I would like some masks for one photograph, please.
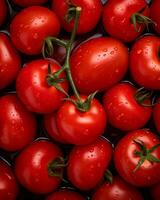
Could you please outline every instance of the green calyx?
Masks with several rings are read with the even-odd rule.
[[[158,144],[154,146],[149,149],[147,149],[147,148],[143,141],[139,140],[133,140],[135,144],[139,146],[140,150],[138,152],[137,150],[134,152],[135,156],[140,157],[139,161],[138,161],[137,165],[133,171],[134,172],[136,172],[146,160],[152,163],[160,163],[160,159],[159,159],[153,155],[152,154],[159,146],[160,148],[160,144]]]

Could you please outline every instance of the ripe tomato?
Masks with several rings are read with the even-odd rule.
[[[7,7],[6,0],[1,0],[0,5],[1,5],[0,8],[0,27],[2,25],[6,17],[7,13]]]
[[[18,72],[20,69],[21,65],[21,61],[18,53],[13,46],[9,38],[6,34],[2,33],[0,33],[0,89],[2,89],[9,85],[16,77]]]
[[[93,92],[97,90],[102,91],[107,89],[122,79],[126,72],[128,67],[128,51],[126,47],[119,41],[115,39],[107,37],[102,37],[98,38],[94,38],[87,41],[83,43],[73,51],[70,60],[71,68],[71,72],[75,83],[78,89],[83,93],[89,93]]]
[[[155,185],[150,188],[150,196],[152,200],[159,200],[160,194],[160,183],[159,183]]]
[[[111,88],[110,90],[105,93],[103,100],[103,104],[108,116],[108,122],[115,127],[121,130],[127,131],[132,130],[134,130],[143,127],[149,120],[151,116],[152,112],[152,108],[141,105],[137,102],[135,98],[135,94],[137,90],[135,87],[128,83],[119,83]],[[150,102],[151,101],[147,100],[146,104]]]
[[[15,164],[15,173],[18,180],[22,185],[30,191],[34,193],[42,194],[46,194],[51,192],[57,188],[60,183],[60,178],[55,176],[50,176],[48,167],[49,168],[57,157],[62,156],[62,153],[60,149],[54,144],[48,141],[44,140],[40,140],[34,142],[20,153],[16,159]]]
[[[28,0],[30,1],[26,0],[22,0],[24,1],[18,0],[13,0],[13,2],[17,5],[24,7],[32,6],[35,5],[39,5],[43,4],[47,2],[47,0]]]
[[[160,133],[160,97],[157,101],[157,103],[154,107],[153,112],[154,123],[156,127],[158,132]]]
[[[36,119],[33,114],[28,111],[20,101],[17,97],[17,96],[13,94],[9,94],[9,95],[2,96],[0,99],[0,148],[1,148],[8,151],[15,151],[19,150],[23,148],[31,142],[34,138],[36,134],[37,125],[36,123]]]
[[[50,62],[51,72],[52,74],[60,69],[60,65],[54,60],[52,60],[38,59],[26,64],[25,66],[20,72],[17,78],[16,87],[18,96],[19,96],[22,101],[28,109],[34,112],[43,113],[47,113],[52,112],[59,108],[62,103],[62,99],[66,96],[65,95],[54,87],[49,85],[46,80],[46,77],[48,73],[48,66]],[[68,88],[68,86],[67,81],[63,81],[65,82],[59,84],[66,92]],[[60,78],[65,78],[63,73],[62,75],[61,73]]]
[[[155,36],[145,36],[140,39],[134,43],[133,47],[131,48],[130,57],[130,71],[132,76],[137,83],[141,86],[150,89],[160,89],[160,42],[160,38],[159,38]]]
[[[114,177],[113,176],[113,181],[110,185],[110,183],[104,183],[94,194],[92,200],[126,200],[143,200],[143,198],[140,192],[135,188],[124,181],[118,176]]]
[[[62,0],[52,0],[52,8],[59,18],[63,27],[66,31],[71,32],[73,28],[74,23],[74,19],[69,22],[66,21],[65,18],[69,8],[72,7],[76,7],[78,6],[82,8],[82,10],[80,16],[79,23],[77,31],[78,34],[83,34],[90,31],[95,28],[101,16],[102,6],[101,0],[89,0],[91,1],[85,0],[68,0],[70,1]]]
[[[160,144],[160,141],[157,136],[153,133],[146,129],[141,129],[143,130],[137,130],[129,133],[122,138],[116,147],[114,153],[114,160],[115,166],[117,170],[121,177],[123,177],[127,182],[139,187],[145,187],[150,186],[159,182],[160,182],[160,163],[154,162],[156,158],[160,160],[160,148],[153,149],[153,151],[148,151],[154,146]],[[141,164],[138,169],[136,169],[137,165],[141,163]],[[136,144],[138,142],[141,144]],[[143,147],[139,145],[143,145]]]
[[[151,3],[150,9],[150,13],[151,19],[155,22],[154,27],[155,31],[158,33],[160,33],[160,17],[159,13],[160,1],[158,0],[153,0]]]
[[[64,140],[59,132],[58,127],[57,129],[56,118],[56,113],[51,113],[44,115],[43,122],[44,122],[44,126],[49,136],[56,141],[63,143],[66,143],[66,141]]]
[[[66,190],[62,190],[55,192],[46,198],[46,200],[84,200],[86,199],[79,194],[79,193],[65,189]]]
[[[65,101],[58,111],[57,114],[56,120],[57,126],[61,136],[66,142],[71,144],[82,145],[90,143],[94,141],[101,135],[102,135],[106,126],[106,120],[107,122],[106,115],[104,109],[97,99],[93,99],[91,103],[90,109],[86,112],[82,112],[78,110],[74,104],[70,101]],[[86,96],[81,96],[82,101],[84,102],[86,98]]]
[[[132,41],[142,33],[145,27],[145,23],[138,23],[138,19],[136,25],[136,29],[134,26],[133,22],[131,21],[131,17],[142,9],[145,8],[145,10],[140,14],[142,14],[148,17],[149,15],[149,9],[145,0],[134,0],[130,1],[122,0],[109,0],[104,7],[103,14],[103,24],[106,31],[108,33],[112,36],[121,40],[125,42],[130,42]]]
[[[11,22],[10,26],[10,30],[11,38],[16,48],[22,52],[29,55],[40,54],[43,42],[44,39],[48,36],[57,36],[60,30],[60,24],[58,19],[54,12],[53,12],[47,8],[39,6],[31,6],[27,8],[26,8],[21,11],[15,16]]]
[[[81,146],[76,146],[74,147],[69,155],[67,170],[68,179],[72,182],[73,185],[82,190],[89,190],[95,187],[103,178],[105,171],[107,168],[110,162],[112,155],[112,147],[110,143],[105,139],[104,138],[100,138],[90,144]]]
[[[16,180],[9,166],[4,161],[0,159],[0,199],[3,200],[16,200],[18,195],[18,189],[19,191],[18,186]]]

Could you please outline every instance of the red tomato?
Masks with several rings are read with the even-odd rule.
[[[115,166],[118,172],[127,182],[139,187],[145,187],[150,186],[158,182],[160,182],[160,163],[158,163],[154,162],[151,158],[152,157],[160,159],[160,149],[159,147],[149,153],[148,151],[154,146],[160,144],[160,141],[156,135],[146,129],[141,129],[143,130],[137,130],[129,133],[122,138],[116,147],[114,153],[114,160]],[[135,140],[144,144],[146,148],[144,152],[136,142],[135,144]],[[141,159],[144,159],[144,161],[140,167],[136,170],[136,168]],[[142,155],[137,155],[140,153]]]
[[[92,200],[126,200],[143,200],[143,198],[141,194],[137,189],[125,182],[118,176],[114,177],[113,176],[113,181],[110,185],[110,183],[104,183],[94,194]]]
[[[24,1],[20,0],[13,0],[14,3],[20,6],[25,7],[31,6],[34,5],[40,5],[45,3],[49,0],[22,0]]]
[[[48,170],[48,168],[57,157],[62,156],[62,153],[60,149],[54,144],[48,141],[44,140],[40,140],[34,142],[20,153],[16,159],[15,164],[15,173],[19,182],[26,188],[30,191],[34,193],[42,194],[46,194],[51,192],[57,188],[60,183],[60,178],[55,176],[50,176]]]
[[[51,113],[44,115],[43,122],[44,120],[44,126],[46,130],[50,137],[51,137],[56,141],[63,143],[66,143],[66,141],[64,140],[59,132],[58,127],[57,129],[56,118],[56,113]]]
[[[19,56],[12,44],[10,40],[6,34],[2,33],[0,33],[0,89],[2,89],[9,85],[16,77],[18,72],[20,69],[21,65],[21,61]]]
[[[2,25],[6,17],[7,13],[7,7],[6,0],[1,0],[0,3],[1,7],[0,5],[0,27]]]
[[[136,23],[136,28],[135,28],[133,23],[131,20],[132,15],[138,12],[144,8],[146,9],[140,14],[142,14],[148,17],[149,15],[149,9],[145,0],[134,0],[130,1],[122,0],[109,0],[104,7],[103,14],[103,24],[106,31],[108,33],[112,36],[121,40],[125,42],[130,42],[132,41],[142,33],[145,27],[145,23]]]
[[[100,138],[90,144],[81,146],[76,146],[74,147],[69,155],[67,170],[68,179],[72,182],[73,185],[82,190],[89,190],[95,187],[103,178],[105,171],[107,168],[110,162],[112,155],[112,147],[110,143],[105,139],[104,138]]]
[[[133,130],[143,127],[149,120],[151,116],[152,112],[152,108],[141,105],[137,102],[135,98],[135,94],[137,90],[135,87],[128,83],[119,83],[106,92],[103,99],[103,104],[107,113],[109,123],[111,124],[118,129],[126,131]],[[145,101],[144,103],[150,103],[149,99],[147,102]]]
[[[29,55],[40,54],[43,42],[43,40],[48,36],[57,36],[60,30],[60,24],[58,19],[54,12],[53,12],[47,8],[39,6],[31,6],[29,7],[24,9],[17,14],[11,22],[10,26],[10,30],[11,38],[16,48],[22,52]]]
[[[58,111],[56,121],[58,129],[62,138],[67,142],[71,144],[82,145],[90,143],[94,141],[101,135],[102,135],[106,126],[106,114],[103,107],[102,106],[97,99],[93,99],[91,103],[91,105],[90,109],[86,112],[82,112],[78,110],[74,104],[70,101],[65,101]],[[85,101],[86,97],[87,96],[81,96],[82,101]]]
[[[34,138],[36,134],[37,125],[36,123],[36,119],[33,114],[28,111],[20,101],[17,97],[17,96],[13,94],[9,94],[9,95],[2,96],[0,99],[0,148],[1,148],[8,151],[15,151],[19,150],[23,148],[31,142]]]
[[[159,38],[155,36],[144,36],[135,43],[134,44],[131,50],[130,55],[130,68],[131,74],[134,79],[140,86],[150,89],[160,89],[160,42],[160,38]]]
[[[71,20],[71,22],[67,22],[65,19],[65,17],[70,7],[81,7],[82,9],[80,16],[79,23],[77,31],[78,34],[82,34],[90,31],[95,28],[101,16],[102,6],[101,0],[89,0],[91,1],[85,0],[73,0],[69,1],[63,0],[52,0],[52,8],[59,18],[63,27],[66,31],[71,32],[73,28],[74,22],[74,20]]]
[[[160,183],[159,183],[155,185],[150,188],[150,195],[152,199],[153,200],[159,200],[160,194]]]
[[[87,41],[83,43],[73,51],[70,60],[72,76],[77,87],[82,93],[89,93],[93,92],[97,90],[102,91],[107,89],[119,81],[123,78],[127,70],[128,66],[128,51],[124,44],[117,40],[112,38],[106,37],[101,37],[99,38],[94,38]]]
[[[153,113],[154,122],[158,132],[160,133],[160,97],[157,101],[157,104],[154,106]]]
[[[47,197],[46,200],[85,200],[84,197],[82,197],[79,193],[65,189],[66,190],[61,190],[54,193]]]
[[[157,33],[160,33],[160,13],[159,15],[160,1],[158,0],[153,0],[151,3],[150,9],[150,13],[151,19],[155,22],[154,26],[154,30],[155,29]]]
[[[19,191],[18,186],[16,180],[9,166],[4,161],[0,159],[0,199],[3,200],[16,200],[18,195],[18,189]]]
[[[53,73],[59,70],[60,66],[55,60],[51,60],[39,59],[26,64],[25,66],[20,72],[17,78],[16,87],[18,96],[19,96],[22,101],[28,109],[34,112],[43,113],[47,113],[52,112],[59,108],[65,95],[54,87],[49,85],[46,80],[46,77],[48,73],[48,65],[50,62],[51,72]],[[66,81],[62,83],[60,83],[61,88],[62,87],[66,92],[68,88],[68,85]],[[60,78],[64,78],[64,74],[60,74]]]

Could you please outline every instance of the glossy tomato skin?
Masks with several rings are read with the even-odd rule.
[[[8,151],[15,151],[20,150],[28,145],[34,138],[36,134],[37,126],[36,118],[35,117],[32,113],[28,111],[15,94],[10,94],[0,97],[0,148],[1,148]]]
[[[159,183],[155,185],[150,188],[150,195],[152,199],[153,200],[159,200],[160,194],[160,183]]]
[[[143,200],[143,198],[140,192],[135,188],[124,181],[118,176],[114,177],[113,176],[113,181],[110,185],[110,183],[105,183],[97,189],[92,198],[92,200],[114,200],[112,199],[121,200]]]
[[[160,17],[159,13],[160,1],[158,0],[153,0],[150,7],[150,15],[151,19],[155,22],[154,27],[155,31],[158,33],[160,33]]]
[[[51,113],[44,115],[43,121],[44,125],[44,126],[49,136],[56,141],[63,143],[67,143],[66,142],[62,137],[57,127],[56,118],[56,113]]]
[[[103,104],[107,114],[108,118],[108,122],[118,129],[125,131],[129,131],[141,128],[148,122],[151,116],[152,112],[152,108],[141,105],[136,101],[135,97],[134,97],[137,90],[134,86],[129,83],[119,83],[106,92],[103,98]],[[146,104],[150,104],[150,100],[147,100]]]
[[[39,59],[26,64],[22,70],[20,72],[17,78],[16,85],[17,94],[26,107],[30,110],[34,112],[41,113],[47,113],[52,112],[59,108],[62,103],[62,101],[65,96],[62,92],[58,91],[54,86],[49,86],[46,80],[46,77],[48,73],[48,64],[50,63],[51,70],[52,74],[60,69],[60,66],[55,60]],[[66,91],[68,90],[68,85],[66,81],[62,82],[64,83],[60,83],[61,87]],[[65,77],[64,74],[61,74],[60,77]]]
[[[90,144],[81,146],[76,146],[74,147],[69,155],[67,170],[68,179],[71,181],[74,186],[82,190],[89,190],[94,188],[103,178],[105,171],[107,168],[110,162],[112,155],[112,147],[110,143],[105,139],[104,138],[100,138]]]
[[[79,194],[79,193],[65,189],[66,190],[63,190],[57,191],[47,197],[46,200],[84,200],[86,199]]]
[[[136,25],[137,31],[135,28],[131,20],[131,17],[134,13],[138,12],[145,7],[145,10],[140,14],[142,14],[148,17],[149,15],[149,9],[145,0],[134,0],[130,1],[122,0],[109,0],[104,7],[103,14],[103,24],[106,31],[108,33],[112,36],[121,40],[125,42],[130,42],[132,41],[140,35],[143,31],[145,27],[146,26],[142,23],[137,23]]]
[[[0,13],[0,26],[3,24],[7,14],[7,7],[6,0],[1,0]]]
[[[88,32],[95,28],[95,27],[100,19],[102,10],[102,5],[101,0],[89,0],[91,1],[85,0],[72,0],[71,3],[73,6],[77,7],[77,6],[82,8],[80,16],[79,23],[77,31],[78,34],[83,34]],[[63,28],[67,31],[70,32],[72,31],[74,23],[74,20],[68,23],[65,19],[65,17],[70,6],[68,2],[70,2],[71,1],[61,0],[52,0],[52,8],[59,18]]]
[[[133,78],[140,86],[150,89],[160,89],[160,65],[159,52],[160,40],[158,37],[154,36],[144,36],[134,43],[134,44],[131,49],[130,56],[130,72]]]
[[[35,5],[39,5],[43,4],[47,2],[47,0],[28,0],[30,1],[26,0],[22,0],[24,1],[18,0],[13,0],[13,2],[17,5],[22,7],[26,7]]]
[[[118,172],[122,178],[126,180],[126,182],[138,187],[147,187],[157,183],[160,181],[160,163],[150,162],[147,160],[143,161],[145,162],[140,166],[140,168],[135,171],[134,170],[137,165],[139,160],[141,158],[135,155],[135,151],[140,151],[140,147],[132,140],[140,140],[146,145],[147,149],[149,149],[154,146],[160,143],[160,141],[156,135],[150,131],[146,129],[142,129],[140,130],[136,130],[132,132],[129,133],[122,138],[116,147],[114,153],[114,160],[115,166]],[[157,149],[153,151],[152,156],[153,154],[156,158],[160,159],[160,148],[157,148]]]
[[[99,91],[103,91],[108,89],[123,78],[128,68],[128,49],[124,45],[124,44],[117,40],[112,38],[106,37],[100,37],[98,38],[94,38],[87,41],[78,46],[73,52],[71,56],[70,62],[71,66],[71,72],[76,85],[79,90],[82,93],[88,94],[97,90]]]
[[[18,195],[18,191],[19,191],[17,182],[14,176],[12,171],[11,170],[11,169],[8,164],[4,162],[4,161],[0,159],[0,199],[3,200],[16,200]]]
[[[2,89],[9,85],[12,81],[16,79],[17,74],[20,69],[21,65],[21,61],[20,57],[18,53],[15,49],[11,41],[7,35],[3,33],[0,33],[0,89]]]
[[[34,142],[20,153],[16,159],[15,164],[15,173],[18,180],[28,191],[39,194],[45,194],[49,193],[53,191],[57,188],[60,183],[60,178],[54,176],[50,176],[48,172],[48,165],[58,157],[63,155],[62,154],[62,153],[58,146],[46,140],[39,140]]]
[[[31,55],[40,54],[41,52],[42,45],[44,40],[47,36],[56,36],[59,34],[60,28],[60,24],[58,19],[54,12],[45,7],[39,6],[31,6],[27,8],[26,8],[21,11],[15,16],[11,22],[10,26],[10,30],[11,38],[16,48],[25,54]]]
[[[154,123],[157,129],[158,133],[160,133],[160,97],[157,101],[157,102],[154,107],[153,111],[153,115]]]
[[[56,119],[57,127],[59,131],[62,138],[68,143],[77,145],[81,145],[88,144],[94,141],[101,135],[102,135],[106,126],[107,120],[106,114],[103,107],[99,102],[98,100],[94,99],[93,99],[91,103],[90,109],[86,112],[83,112],[79,111],[73,103],[69,101],[65,101],[58,111]],[[81,96],[82,101],[84,101],[87,97],[85,96]]]

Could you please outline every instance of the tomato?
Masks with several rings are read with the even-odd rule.
[[[7,5],[6,0],[1,0],[0,13],[0,26],[3,24],[7,14]]]
[[[151,19],[155,22],[154,27],[155,31],[158,33],[160,33],[160,20],[159,9],[158,9],[160,6],[160,1],[158,0],[153,0],[151,3],[150,9],[150,13]]]
[[[107,37],[100,37],[98,38],[94,38],[87,41],[83,43],[75,49],[72,54],[70,60],[71,68],[71,72],[75,83],[80,92],[85,93],[90,93],[96,91],[96,90],[101,91],[108,89],[123,78],[127,70],[128,66],[128,51],[126,47],[119,41],[115,39]]]
[[[125,182],[118,176],[114,177],[113,176],[113,181],[110,185],[110,183],[104,183],[100,188],[96,190],[93,196],[92,200],[114,200],[112,199],[119,200],[143,200],[143,198],[141,194],[137,189]]]
[[[42,194],[46,194],[51,192],[57,188],[61,181],[59,177],[50,175],[48,169],[52,164],[57,157],[62,156],[62,153],[58,146],[46,140],[39,140],[34,142],[29,146],[22,151],[17,157],[15,163],[15,173],[18,180],[22,185],[30,191],[34,193]]]
[[[17,78],[16,85],[17,94],[28,109],[34,112],[43,113],[47,113],[52,112],[59,108],[62,103],[62,101],[65,96],[61,91],[57,90],[54,86],[50,86],[46,81],[46,77],[48,73],[48,66],[50,62],[51,72],[53,73],[59,70],[60,66],[55,60],[51,60],[39,59],[28,63],[25,66],[20,72]],[[68,88],[68,85],[66,81],[63,82],[58,84],[61,86],[66,92]],[[62,75],[61,73],[60,78],[65,78],[63,73]]]
[[[131,74],[134,79],[140,86],[150,89],[160,89],[160,47],[159,49],[160,43],[160,38],[159,38],[155,36],[144,36],[135,43],[131,49],[130,56],[130,70]]]
[[[21,61],[20,57],[18,53],[15,49],[9,38],[6,34],[2,33],[0,33],[0,89],[2,89],[9,85],[12,81],[16,79],[17,74],[20,69],[21,65]]]
[[[0,148],[1,148],[8,151],[15,151],[20,150],[29,144],[34,138],[36,134],[37,125],[35,116],[27,110],[17,97],[15,94],[9,94],[4,96],[0,97]]]
[[[26,0],[22,0],[24,1],[18,0],[13,0],[13,2],[17,5],[24,7],[32,6],[35,5],[39,5],[43,4],[47,2],[47,0],[28,0],[30,1]]]
[[[27,8],[26,8],[21,11],[15,16],[11,22],[10,26],[10,30],[11,38],[16,48],[22,52],[29,55],[40,54],[43,42],[44,39],[48,36],[56,36],[59,34],[60,28],[60,24],[58,19],[54,12],[53,12],[47,8],[39,6],[31,6]]]
[[[3,200],[16,200],[18,195],[18,191],[19,191],[17,182],[14,176],[12,171],[11,170],[11,169],[7,163],[5,163],[1,158],[0,161],[0,199]]]
[[[56,119],[57,127],[59,131],[61,136],[66,142],[71,144],[82,145],[90,143],[94,141],[101,135],[102,135],[106,126],[107,121],[106,116],[104,109],[97,99],[93,99],[91,103],[90,109],[88,111],[84,112],[79,111],[75,105],[70,101],[65,101],[58,111]],[[81,96],[81,100],[84,102],[86,98],[86,96]]]
[[[157,101],[156,105],[154,107],[153,111],[153,115],[154,123],[156,127],[158,132],[160,133],[160,97]]]
[[[81,146],[74,146],[70,153],[68,161],[67,170],[68,179],[71,181],[73,185],[82,190],[89,190],[95,187],[103,178],[105,171],[107,168],[110,162],[112,155],[112,147],[110,143],[105,139],[104,138],[100,138],[90,144]]]
[[[44,126],[49,136],[54,139],[54,140],[62,143],[66,143],[66,141],[64,140],[59,132],[58,127],[57,129],[56,118],[56,113],[50,113],[45,115],[44,114],[43,123],[44,121]]]
[[[127,182],[139,187],[147,187],[157,183],[160,182],[160,164],[159,162],[155,162],[154,163],[155,159],[160,159],[160,148],[158,147],[152,150],[150,149],[156,145],[160,144],[160,141],[156,135],[150,131],[146,129],[141,129],[143,130],[136,130],[132,132],[129,133],[123,137],[117,145],[114,152],[114,163],[116,168],[118,172]],[[141,165],[138,167],[140,163],[141,161]],[[141,148],[140,146],[141,143]]]
[[[46,198],[46,200],[85,200],[79,193],[65,189],[66,190],[62,190],[55,192]]]
[[[159,200],[160,192],[160,183],[159,183],[155,185],[150,188],[150,195],[152,199],[153,200]]]
[[[152,113],[152,109],[151,107],[147,107],[139,104],[135,98],[135,96],[137,89],[132,85],[128,83],[119,83],[111,88],[110,90],[105,93],[103,100],[103,104],[108,116],[108,122],[115,127],[121,130],[127,131],[132,130],[134,130],[142,127],[148,122],[150,118]],[[143,103],[150,104],[150,102],[148,99],[146,103],[146,101]]]
[[[102,5],[101,0],[89,0],[91,1],[85,0],[68,0],[70,1],[62,0],[52,0],[52,8],[59,18],[61,22],[62,26],[66,31],[71,32],[73,28],[74,22],[73,18],[69,23],[65,20],[65,17],[70,7],[81,7],[82,9],[80,16],[79,23],[77,31],[78,34],[83,34],[88,32],[95,28],[97,24],[100,19],[102,10]]]
[[[137,19],[136,25],[136,29],[131,19],[132,16],[144,8],[146,9],[140,14],[142,14],[148,17],[149,15],[149,9],[145,0],[134,0],[130,1],[122,0],[109,0],[104,7],[103,14],[103,24],[106,31],[108,33],[112,36],[121,40],[125,42],[130,42],[132,41],[140,35],[143,31],[145,27],[145,23],[138,23]]]

